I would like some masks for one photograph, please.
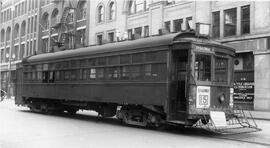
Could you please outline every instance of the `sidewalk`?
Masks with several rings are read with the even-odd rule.
[[[251,117],[250,114],[251,112],[251,114],[254,119],[265,120],[270,120],[270,110],[269,112],[265,111],[244,111],[246,116],[249,118]]]

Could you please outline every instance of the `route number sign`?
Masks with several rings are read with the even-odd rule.
[[[196,108],[209,108],[210,104],[210,87],[206,86],[198,86],[197,89],[197,95],[196,104]]]

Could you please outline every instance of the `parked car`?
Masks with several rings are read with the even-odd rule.
[[[5,99],[7,94],[4,90],[1,89],[0,88],[1,93],[1,97],[0,101],[3,101],[4,97]]]

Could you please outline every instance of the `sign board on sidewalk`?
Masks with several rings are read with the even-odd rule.
[[[225,113],[220,111],[210,111],[210,116],[212,120],[212,121],[216,127],[223,127],[227,126],[226,120]]]

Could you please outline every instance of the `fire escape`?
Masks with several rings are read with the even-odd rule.
[[[65,1],[62,1],[62,7],[64,10],[62,14],[61,18],[55,25],[51,27],[51,30],[57,32],[59,37],[55,38],[52,37],[52,47],[54,51],[56,46],[58,49],[63,50],[72,48],[76,48],[74,47],[75,37],[75,31],[74,31],[76,27],[75,24],[76,21],[74,20],[75,16],[75,9],[71,4],[71,3],[66,7],[64,9],[64,5]],[[70,41],[68,40],[72,39],[73,40],[72,47],[68,47],[67,44],[69,44]],[[73,14],[73,18],[70,22],[69,18],[69,14]]]

